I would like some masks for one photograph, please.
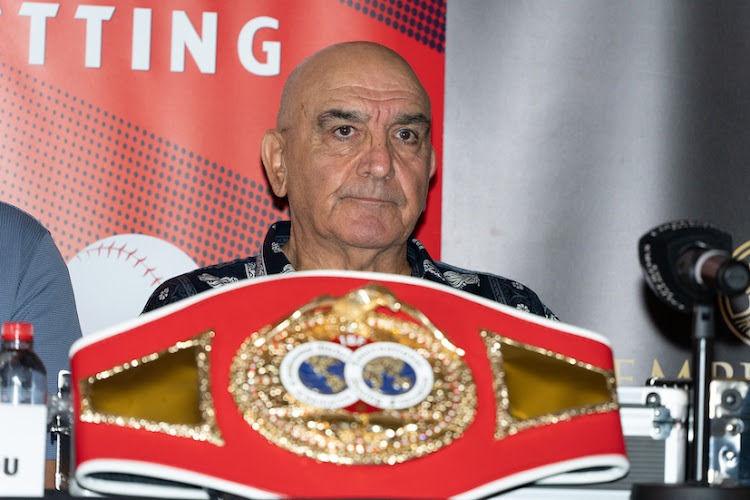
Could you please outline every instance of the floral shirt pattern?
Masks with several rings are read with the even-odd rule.
[[[290,226],[289,221],[281,221],[272,225],[267,233],[260,253],[254,256],[202,268],[170,279],[164,282],[153,292],[144,309],[146,312],[213,288],[244,279],[249,279],[259,276],[291,272],[295,271],[282,251],[282,247],[289,240]],[[407,245],[407,258],[412,268],[411,276],[439,283],[525,311],[552,319],[558,318],[544,305],[533,291],[520,283],[496,275],[472,271],[455,267],[432,259],[425,248],[416,238],[411,237]]]

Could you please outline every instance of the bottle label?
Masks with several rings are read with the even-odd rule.
[[[11,496],[30,496],[43,497],[44,491],[45,457],[47,431],[47,410],[46,405],[36,404],[16,405],[0,403],[0,497]]]

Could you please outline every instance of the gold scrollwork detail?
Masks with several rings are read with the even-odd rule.
[[[229,391],[249,426],[276,445],[299,455],[337,464],[395,464],[426,455],[446,446],[459,437],[474,419],[477,400],[473,375],[463,359],[464,352],[453,344],[421,311],[397,300],[390,290],[372,283],[341,297],[322,296],[274,324],[266,326],[248,337],[237,352],[231,366]],[[381,388],[386,375],[400,395],[385,394],[374,403],[362,394]],[[307,375],[320,381],[323,388],[312,387]],[[423,392],[414,399],[409,399],[419,386],[421,379]],[[362,356],[365,351],[382,353],[370,357]],[[363,383],[358,390],[352,376]],[[357,356],[365,360],[358,365]]]

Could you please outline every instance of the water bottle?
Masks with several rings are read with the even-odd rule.
[[[26,404],[46,404],[47,388],[46,371],[42,361],[32,349],[33,337],[33,324],[16,322],[2,324],[2,349],[0,353],[0,403],[7,403],[15,405]]]
[[[46,372],[44,365],[32,348],[33,336],[33,326],[28,323],[4,323],[1,330],[2,346],[0,353],[0,496],[42,496],[44,491],[45,457],[47,434],[47,395]]]

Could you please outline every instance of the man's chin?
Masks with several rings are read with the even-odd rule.
[[[379,225],[371,226],[359,223],[351,225],[343,231],[339,232],[339,238],[341,242],[351,247],[366,250],[384,250],[401,246],[406,242],[408,235],[405,236],[398,231],[388,230]]]
[[[398,241],[395,241],[391,238],[386,238],[379,235],[366,236],[364,235],[358,235],[350,237],[342,238],[343,243],[350,247],[365,250],[386,250],[390,248],[394,248],[400,246]]]
[[[400,217],[386,211],[367,211],[359,210],[346,213],[333,214],[328,226],[333,228],[333,235],[343,243],[354,248],[377,250],[400,247],[404,245],[410,234],[405,228]]]

